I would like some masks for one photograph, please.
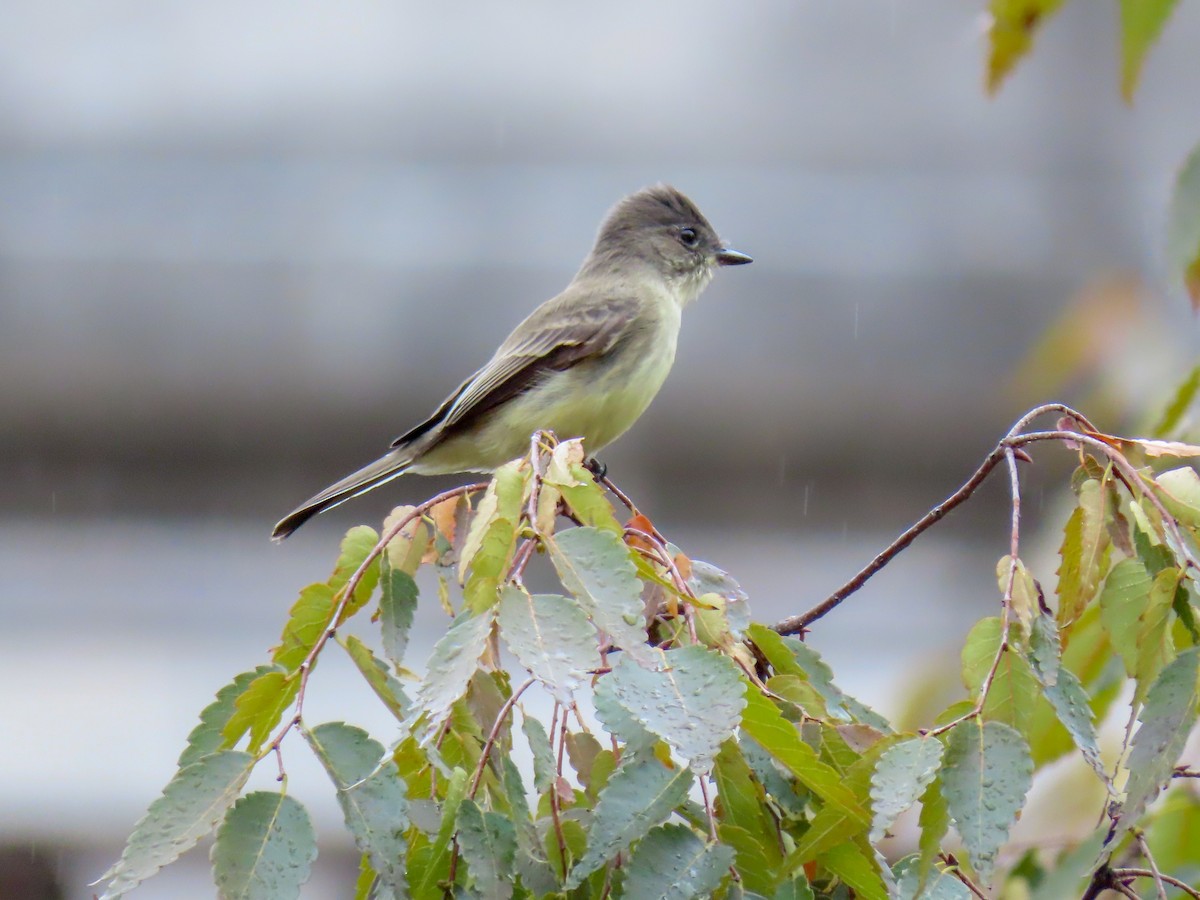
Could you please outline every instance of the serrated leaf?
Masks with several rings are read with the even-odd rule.
[[[1200,527],[1200,478],[1195,469],[1185,466],[1160,473],[1154,479],[1159,489],[1165,508],[1182,523],[1193,528]]]
[[[1055,683],[1043,686],[1043,694],[1052,706],[1058,719],[1067,730],[1085,760],[1102,780],[1107,778],[1098,744],[1098,738],[1088,694],[1075,674],[1065,667],[1060,667]]]
[[[339,722],[330,722],[305,732],[305,736],[334,783],[347,827],[351,831],[358,849],[368,855],[372,867],[379,877],[399,898],[407,896],[404,862],[406,847],[404,833],[408,826],[406,787],[393,760],[384,761],[385,749],[362,729]]]
[[[482,551],[492,526],[501,521],[508,523],[497,529],[497,534],[510,531],[515,537],[515,530],[520,519],[522,500],[528,467],[524,460],[514,460],[496,469],[492,479],[478,505],[462,549],[459,568],[459,584],[467,584],[471,569],[477,556]],[[488,552],[495,554],[498,548],[493,545]]]
[[[1102,574],[1102,563],[1110,541],[1105,523],[1106,493],[1101,484],[1094,479],[1088,479],[1078,487],[1078,505],[1067,520],[1059,553],[1061,562],[1058,572],[1058,623],[1065,627],[1076,620],[1087,606],[1096,596]]]
[[[922,883],[918,859],[914,854],[897,862],[893,869],[897,884],[897,900],[970,900],[973,896],[968,888],[949,871],[936,870]]]
[[[418,600],[418,586],[409,573],[392,568],[385,558],[381,579],[380,615],[382,644],[385,655],[396,666],[402,665]]]
[[[988,881],[997,855],[1022,807],[1032,779],[1033,764],[1027,742],[1016,730],[1002,723],[970,720],[958,725],[950,731],[941,778],[943,795],[976,871],[984,882]]]
[[[569,873],[566,883],[568,891],[578,887],[585,878],[669,816],[685,799],[694,777],[689,769],[670,769],[654,761],[644,762],[635,759],[617,769],[597,799],[586,851]]]
[[[722,840],[733,845],[738,854],[739,864],[747,888],[770,894],[782,856],[780,851],[778,829],[770,813],[763,787],[753,776],[751,769],[736,742],[731,739],[722,745],[714,766],[713,779],[717,789],[716,810],[721,826]],[[747,838],[740,845],[726,839],[725,825],[735,829]],[[748,847],[752,847],[757,863],[752,867],[745,866],[743,858]]]
[[[1039,687],[1038,683],[1026,661],[1010,648],[1002,653],[983,705],[983,718],[1008,724],[1027,736],[1032,733]],[[978,697],[987,675],[991,668],[1001,641],[1000,620],[994,616],[978,621],[969,634],[962,650],[964,682],[973,699]]]
[[[581,443],[577,440],[561,441],[555,448],[547,467],[544,480],[558,490],[576,519],[585,525],[597,527],[620,536],[624,532],[615,516],[611,505],[605,497],[603,490],[583,464],[585,456]]]
[[[515,865],[524,886],[536,896],[540,896],[558,891],[559,884],[547,860],[532,819],[525,788],[516,764],[507,755],[501,762],[501,778],[504,794],[509,803],[518,849]]]
[[[542,723],[534,717],[527,714],[523,716],[522,729],[530,748],[533,761],[535,789],[540,793],[550,790],[555,782],[557,775],[554,753],[548,736]]]
[[[822,854],[818,861],[854,890],[857,900],[887,900],[889,893],[877,865],[862,848],[851,842],[844,842]]]
[[[1200,648],[1193,647],[1182,653],[1163,670],[1149,691],[1139,717],[1140,726],[1134,735],[1127,765],[1129,776],[1126,786],[1126,795],[1115,829],[1114,840],[1135,824],[1149,805],[1168,782],[1197,717],[1197,677],[1200,664]]]
[[[1196,399],[1197,395],[1200,391],[1200,365],[1196,365],[1178,386],[1163,412],[1162,416],[1153,428],[1153,434],[1164,437],[1173,433],[1184,420],[1186,414]]]
[[[561,595],[542,594],[532,595],[522,587],[510,585],[502,590],[498,614],[498,622],[501,634],[518,661],[538,679],[560,703],[569,706],[573,703],[573,694],[586,679],[588,671],[600,665],[596,632],[575,600]]]
[[[625,868],[625,896],[650,900],[691,900],[708,896],[719,884],[733,860],[733,850],[727,846],[703,842],[687,825],[667,824],[652,829],[639,843]]]
[[[918,845],[919,850],[918,869],[918,885],[923,884],[933,870],[933,863],[941,848],[941,843],[949,829],[950,821],[950,813],[941,788],[941,779],[939,775],[930,783],[921,798],[921,809],[918,822],[920,830]]]
[[[302,589],[289,614],[289,618],[283,630],[280,643],[272,652],[272,662],[289,672],[297,670],[322,634],[330,626],[336,604],[335,589],[326,583],[314,583]]]
[[[339,556],[328,584],[334,591],[339,591],[347,584],[349,579],[368,557],[379,540],[379,534],[373,529],[363,524],[352,528],[346,533],[340,546]],[[341,621],[344,621],[364,606],[374,591],[379,579],[379,561],[377,557],[366,569],[355,589],[353,598],[343,611]]]
[[[472,615],[464,613],[455,618],[451,626],[435,645],[426,668],[428,674],[420,684],[408,722],[410,728],[423,713],[428,717],[424,733],[426,739],[435,732],[449,714],[452,704],[464,694],[486,648],[494,620],[494,609]]]
[[[468,575],[463,594],[468,608],[475,612],[481,612],[495,606],[499,598],[499,590],[505,579],[514,556],[518,534],[519,512],[515,518],[497,518],[490,523],[482,538],[481,543],[468,568]]]
[[[253,757],[241,751],[226,750],[210,754],[177,772],[135,827],[118,862],[100,878],[109,882],[100,900],[112,900],[123,895],[173,861],[212,831],[238,797],[254,765]]]
[[[593,704],[598,718],[606,730],[625,744],[624,752],[631,754],[640,754],[650,749],[658,742],[658,738],[642,726],[639,720],[620,703],[613,692],[609,677],[600,677],[597,682],[593,694]]]
[[[442,900],[446,894],[442,884],[448,879],[450,841],[455,831],[458,810],[467,793],[468,774],[464,769],[456,768],[451,774],[442,808],[441,824],[432,844],[427,846],[418,863],[409,863],[410,887],[414,900]]]
[[[560,532],[546,542],[550,557],[563,585],[579,602],[596,627],[608,635],[628,656],[647,664],[653,664],[654,654],[646,645],[645,612],[641,595],[642,589],[628,548],[617,534],[591,526],[583,526]]]
[[[509,900],[513,895],[513,876],[517,846],[513,824],[504,816],[494,812],[484,812],[471,798],[464,798],[457,812],[457,837],[467,869],[474,896],[490,900]]]
[[[705,561],[693,559],[691,563],[691,574],[688,580],[688,585],[698,597],[712,592],[725,599],[724,617],[733,636],[738,640],[742,640],[751,623],[750,614],[749,596],[729,573]]]
[[[1124,559],[1114,566],[1105,582],[1100,598],[1101,619],[1110,641],[1121,657],[1127,673],[1132,677],[1136,673],[1138,654],[1138,618],[1149,597],[1152,581],[1144,565],[1137,559]]]
[[[781,637],[765,625],[751,624],[746,632],[779,672],[794,672],[807,679],[823,700],[830,714],[876,728],[885,734],[892,734],[892,724],[883,716],[848,694],[833,682],[833,671],[815,650],[807,644],[793,637]],[[791,664],[787,663],[784,653],[791,657]]]
[[[188,736],[187,745],[179,758],[177,765],[181,769],[197,761],[202,757],[221,749],[225,742],[222,732],[236,708],[236,701],[256,678],[276,669],[271,666],[260,666],[254,670],[239,674],[232,682],[219,690],[214,701],[204,708],[200,714],[200,721]]]
[[[409,505],[395,507],[383,521],[383,533],[390,533],[395,526],[404,520],[409,520],[407,524],[389,541],[384,554],[385,563],[392,571],[403,572],[413,577],[429,549],[431,542],[430,530],[420,515],[412,518],[416,508]]]
[[[1175,568],[1164,568],[1154,578],[1147,601],[1138,618],[1137,661],[1134,675],[1137,681],[1134,697],[1134,704],[1141,704],[1149,688],[1163,668],[1176,654],[1170,628],[1172,607],[1177,590],[1184,574]]]
[[[818,758],[816,752],[802,740],[795,726],[784,718],[778,708],[756,688],[748,686],[746,693],[746,706],[742,713],[742,731],[754,739],[761,747],[790,772],[807,788],[826,802],[839,808],[865,828],[871,818],[856,796],[844,785],[838,772]]]
[[[301,886],[308,880],[317,852],[315,833],[307,812],[299,801],[282,793],[257,791],[243,796],[228,812],[218,831],[211,853],[215,883],[222,900],[285,900],[299,896]]]
[[[996,570],[999,589],[1002,596],[1007,595],[1011,576],[1011,599],[1010,608],[1023,635],[1028,635],[1034,617],[1038,612],[1038,594],[1032,578],[1025,565],[1019,558],[1015,562],[1015,568],[1011,555],[1006,555],[999,560]]]
[[[1053,617],[1043,610],[1033,619],[1027,651],[1027,660],[1036,678],[1044,685],[1051,685],[1056,681],[1061,662],[1061,643],[1056,623]]]
[[[256,755],[269,737],[271,732],[281,721],[284,711],[290,707],[298,692],[300,679],[274,668],[254,679],[234,701],[235,709],[222,728],[224,747],[233,747],[248,731],[249,735],[248,749]]]
[[[1191,299],[1193,310],[1200,309],[1200,145],[1189,156],[1176,181],[1171,199],[1167,239],[1167,259],[1171,276],[1182,281]]]
[[[1121,70],[1121,85],[1122,93],[1127,102],[1132,102],[1146,54],[1158,38],[1178,0],[1119,0],[1122,63]]]
[[[375,656],[369,647],[353,635],[348,635],[345,639],[339,641],[363,676],[367,683],[396,719],[403,721],[409,706],[409,701],[400,683],[392,674],[387,664]]]
[[[876,765],[871,780],[870,793],[873,815],[870,841],[875,842],[881,839],[899,815],[919,799],[936,776],[942,758],[944,747],[936,738],[914,737],[896,743],[883,752]]]
[[[745,699],[746,683],[734,665],[720,653],[698,646],[688,646],[657,653],[660,665],[655,670],[644,668],[625,655],[604,678],[617,701],[645,728],[670,744],[698,775],[705,776],[711,771],[714,758],[722,742],[734,734]]]
[[[989,51],[987,67],[986,84],[989,93],[995,93],[1002,82],[1019,60],[1029,52],[1037,32],[1062,4],[1064,0],[991,0],[988,6],[990,17],[988,32]]]

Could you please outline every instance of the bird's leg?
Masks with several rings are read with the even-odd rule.
[[[589,457],[584,463],[584,467],[591,472],[596,480],[600,481],[606,477],[607,473],[607,466],[595,457]]]

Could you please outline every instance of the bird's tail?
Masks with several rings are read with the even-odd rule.
[[[377,486],[402,475],[411,465],[411,454],[403,449],[386,455],[340,480],[311,498],[284,517],[275,527],[272,533],[272,540],[278,542],[287,537],[311,518]]]

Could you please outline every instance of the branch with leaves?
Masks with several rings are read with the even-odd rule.
[[[1145,868],[1163,886],[1185,878],[1168,852],[1150,852],[1158,822],[1150,804],[1163,791],[1200,823],[1200,811],[1179,758],[1197,714],[1196,545],[1200,527],[1200,479],[1189,466],[1160,471],[1162,461],[1200,454],[1187,442],[1113,438],[1067,407],[1050,404],[1021,417],[963,488],[927,514],[830,600],[774,628],[752,623],[746,595],[726,572],[680,552],[619,490],[612,493],[633,515],[623,524],[576,442],[536,435],[528,455],[501,468],[492,478],[392,512],[381,535],[361,526],[348,532],[330,580],[303,588],[268,663],[236,677],[202,713],[173,778],[135,829],[119,862],[106,875],[105,898],[121,896],[215,829],[214,879],[223,896],[295,896],[316,854],[315,838],[304,806],[287,792],[285,757],[306,744],[326,769],[363,859],[355,897],[576,897],[718,896],[980,897],[1035,867],[1084,886],[1095,875],[1123,888]],[[787,633],[815,623],[973,492],[1004,461],[1013,498],[1007,552],[998,564],[999,615],[979,621],[965,641],[962,676],[969,694],[918,731],[906,733],[839,689],[815,649]],[[1037,770],[1071,752],[1088,764],[1097,779],[1102,826],[1069,839],[1060,853],[1028,851],[1016,870],[1004,847]],[[1057,443],[1079,458],[1053,602],[1020,557],[1020,464],[1039,443]],[[322,655],[340,646],[396,722],[389,746],[342,721],[310,725],[304,716],[304,692]],[[419,578],[433,584],[450,621],[418,680],[404,667]],[[1115,758],[1103,752],[1096,724],[1116,704],[1124,678],[1132,682],[1131,726]],[[902,812],[920,806],[915,852],[889,866],[878,849]],[[254,766],[275,757],[281,790],[242,792]],[[338,629],[369,608],[377,628],[375,647]],[[554,573],[562,591],[535,595],[523,583],[531,566]],[[532,691],[554,701],[548,725],[524,707]],[[1059,415],[1053,430],[1029,430],[1037,416]]]

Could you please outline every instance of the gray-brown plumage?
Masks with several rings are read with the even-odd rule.
[[[565,291],[538,307],[514,329],[490,360],[454,391],[428,419],[397,438],[388,454],[323,490],[276,524],[273,539],[285,538],[312,516],[407,472],[430,474],[476,471],[488,472],[525,452],[530,436],[539,429],[552,431],[561,438],[583,437],[587,451],[594,454],[621,435],[641,415],[661,386],[673,362],[682,309],[704,289],[717,266],[749,263],[751,258],[725,246],[697,207],[677,189],[662,184],[636,192],[617,204],[602,223],[594,247]]]

